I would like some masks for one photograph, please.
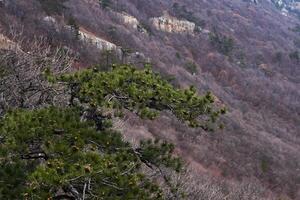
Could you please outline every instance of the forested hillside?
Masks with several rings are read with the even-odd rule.
[[[154,199],[158,198],[173,199],[300,199],[300,14],[300,5],[299,1],[207,0],[62,0],[0,0],[0,146],[0,161],[1,165],[0,196],[4,198],[12,188],[36,199],[55,198],[60,195],[64,198],[77,199],[94,199],[103,193],[102,199]],[[163,174],[156,174],[155,178],[149,178],[149,164],[165,170]],[[110,166],[100,169],[98,164],[109,162],[119,170],[111,174]],[[105,185],[104,188],[83,189],[88,187],[93,177],[96,184]],[[61,165],[66,171],[54,173],[52,165]],[[58,156],[60,151],[74,156],[67,159]],[[117,179],[107,179],[96,173],[100,170],[106,175]],[[43,155],[31,154],[33,149],[41,149]],[[80,142],[71,142],[70,137],[80,137]],[[172,178],[171,184],[164,178],[165,173]],[[89,129],[88,135],[81,135],[83,129]],[[80,169],[83,174],[77,173],[75,164]],[[75,185],[69,181],[77,177]],[[17,160],[12,158],[24,152]],[[21,179],[25,185],[16,185]],[[150,151],[142,155],[143,148]],[[150,138],[152,142],[141,143]],[[35,140],[46,142],[41,144]],[[25,167],[27,171],[20,170]]]

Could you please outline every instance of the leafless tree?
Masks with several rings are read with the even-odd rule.
[[[63,88],[53,87],[47,80],[45,73],[46,70],[50,70],[54,74],[58,74],[66,72],[69,70],[74,60],[68,49],[59,47],[52,47],[47,44],[44,38],[40,38],[36,37],[36,39],[32,41],[24,40],[21,35],[14,32],[12,32],[10,37],[15,43],[15,48],[11,48],[7,50],[0,49],[0,115],[4,113],[7,109],[14,108],[33,108],[51,104],[58,104],[62,103],[61,98],[63,98]]]
[[[168,177],[168,182],[160,181],[161,185],[164,190],[166,195],[165,198],[169,200],[179,200],[183,199],[192,200],[256,200],[278,200],[273,195],[269,194],[267,189],[260,183],[257,180],[253,179],[242,180],[238,182],[233,181],[223,180],[221,178],[217,178],[205,173],[197,173],[193,170],[191,168],[187,167],[183,173],[175,173],[168,170],[161,169],[154,173],[152,171],[148,172],[149,176],[152,172],[152,176]]]

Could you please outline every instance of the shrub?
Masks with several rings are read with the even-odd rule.
[[[295,41],[294,39],[294,45],[298,48],[300,48],[300,39],[296,39]]]
[[[75,37],[78,39],[79,35],[79,28],[80,28],[79,26],[74,18],[75,17],[70,16],[72,17],[69,17],[67,24],[68,25],[69,25],[74,32]]]
[[[177,59],[181,59],[181,54],[178,52],[177,51],[175,55]]]
[[[187,62],[184,67],[185,67],[185,68],[188,72],[192,74],[196,74],[198,72],[197,67],[197,65],[193,62]]]
[[[280,63],[282,62],[283,56],[282,52],[276,52],[274,59],[275,62]]]
[[[195,24],[197,28],[196,30],[200,28],[198,27],[205,27],[206,24],[204,20],[198,19],[197,16],[196,18],[192,12],[188,11],[186,7],[184,6],[179,5],[179,3],[174,3],[172,7],[175,14],[178,18],[184,19],[191,22],[195,23]]]
[[[139,28],[137,29],[141,32],[143,32],[145,29],[146,31],[149,35],[153,35],[153,32],[150,24],[147,23],[149,22],[140,22],[140,23],[137,28]]]
[[[0,78],[4,77],[7,73],[7,72],[6,68],[0,65]]]
[[[237,61],[238,59],[237,64],[241,67],[245,67],[246,65],[246,57],[245,53],[241,50],[237,52],[236,55],[235,54]]]
[[[300,56],[298,51],[293,51],[295,52],[291,52],[289,55],[289,58],[292,60],[297,62],[297,64],[300,60]]]
[[[100,0],[99,2],[102,8],[104,9],[111,8],[112,7],[112,3],[111,0]]]
[[[260,167],[263,173],[265,173],[269,171],[269,163],[267,159],[268,158],[263,157],[262,159],[261,157],[260,166]]]
[[[300,33],[300,25],[299,24],[297,25],[293,28],[291,29],[293,32]]]
[[[63,3],[69,0],[39,0],[40,4],[41,4],[42,8],[47,14],[48,15],[56,15],[54,14],[61,15],[63,13],[66,8],[63,4],[65,4]]]
[[[214,32],[212,34],[211,32],[209,36],[211,44],[215,47],[216,47],[219,52],[227,56],[231,54],[231,53],[234,49],[234,40],[230,37]]]

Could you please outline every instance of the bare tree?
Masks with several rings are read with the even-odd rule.
[[[160,181],[162,187],[166,193],[165,199],[172,200],[179,200],[183,199],[190,200],[254,200],[276,200],[279,198],[274,197],[261,183],[254,179],[242,180],[238,182],[225,180],[220,178],[216,178],[208,174],[204,173],[196,173],[194,170],[187,166],[185,171],[182,173],[174,173],[169,170],[165,169],[160,169],[156,171],[150,170],[148,173],[149,176],[158,179],[158,177],[168,177],[168,181]]]
[[[63,102],[58,98],[63,98],[63,88],[54,88],[48,81],[44,74],[46,70],[50,71],[54,74],[58,74],[63,73],[69,70],[73,62],[73,58],[68,49],[59,47],[53,47],[49,46],[44,38],[37,38],[32,41],[24,40],[21,35],[12,32],[10,37],[15,43],[15,48],[11,48],[7,50],[0,49],[0,113],[1,116],[7,109],[19,107],[22,108],[32,108],[39,107],[46,104],[58,104]]]

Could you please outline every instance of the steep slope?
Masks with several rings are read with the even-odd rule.
[[[163,0],[128,0],[110,1],[109,7],[103,8],[97,0],[70,0],[64,2],[65,10],[59,13],[43,9],[43,1],[31,0],[25,1],[11,0],[0,6],[1,28],[5,34],[12,25],[17,30],[23,30],[23,34],[29,38],[35,35],[45,35],[52,44],[63,44],[79,53],[80,65],[85,66],[108,59],[101,55],[95,43],[76,38],[74,32],[67,27],[71,18],[75,20],[79,30],[89,34],[89,40],[105,41],[121,49],[114,54],[110,54],[112,63],[117,60],[137,64],[151,62],[155,69],[169,78],[175,78],[175,84],[185,87],[192,84],[196,86],[200,92],[210,90],[217,96],[221,103],[228,107],[229,113],[224,120],[226,126],[224,130],[213,133],[206,133],[201,130],[192,130],[180,125],[167,113],[163,117],[168,123],[162,124],[159,120],[143,124],[132,115],[126,128],[130,137],[150,137],[156,135],[176,143],[179,151],[192,165],[196,170],[235,181],[253,178],[277,194],[286,194],[293,199],[300,198],[300,97],[299,43],[300,35],[296,30],[300,20],[293,14],[281,14],[286,11],[296,13],[299,5],[297,1],[275,1],[215,0],[206,1],[188,0],[183,1]],[[50,15],[56,20],[49,20],[43,20]],[[100,48],[100,50],[112,50],[105,48]]]

